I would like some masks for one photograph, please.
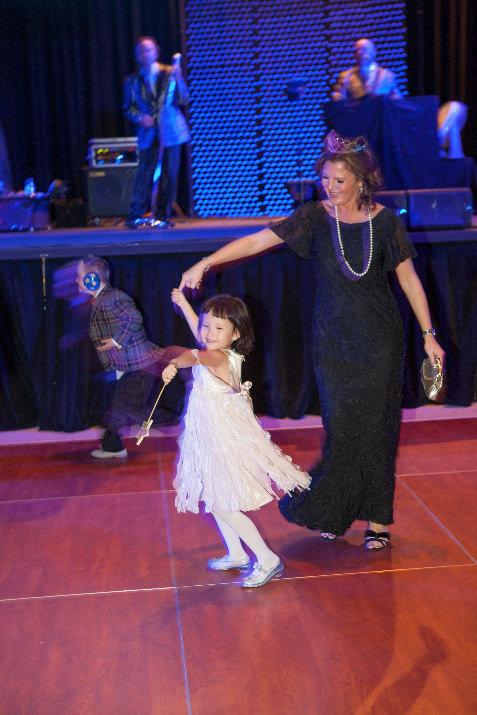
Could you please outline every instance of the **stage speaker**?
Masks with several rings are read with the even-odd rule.
[[[88,213],[91,218],[114,217],[126,217],[129,213],[132,190],[137,169],[132,167],[114,166],[102,169],[96,168],[87,170],[87,193]]]
[[[408,227],[408,209],[407,192],[403,190],[396,190],[392,191],[381,191],[376,196],[376,201],[382,204],[386,207],[394,211],[398,215],[400,216],[405,226]]]
[[[465,228],[471,226],[473,210],[473,198],[470,188],[444,188],[440,189],[432,189],[408,190],[408,206],[409,228],[413,230],[424,229],[424,230],[453,229]]]

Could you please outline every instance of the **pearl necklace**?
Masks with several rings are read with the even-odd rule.
[[[367,248],[368,255],[366,268],[364,269],[362,273],[358,273],[353,270],[345,257],[343,243],[342,243],[337,205],[334,206],[339,248],[339,254],[337,258],[340,269],[347,279],[354,281],[361,279],[368,271],[371,264],[373,252],[373,230],[371,214],[368,207],[369,233],[369,242]]]

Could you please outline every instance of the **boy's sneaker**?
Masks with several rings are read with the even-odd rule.
[[[122,458],[127,457],[127,451],[125,448],[121,450],[114,452],[107,451],[102,449],[103,448],[99,448],[92,451],[91,454],[92,457],[100,459],[115,458]]]

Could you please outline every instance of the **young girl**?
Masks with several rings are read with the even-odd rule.
[[[257,559],[252,571],[242,582],[243,587],[257,587],[282,574],[284,566],[279,556],[268,548],[254,524],[243,512],[257,509],[277,496],[271,484],[270,475],[280,488],[289,492],[297,487],[303,489],[308,487],[311,477],[293,464],[270,439],[254,416],[248,391],[251,383],[241,384],[242,361],[252,348],[253,330],[247,308],[241,299],[221,294],[205,301],[198,317],[180,290],[173,289],[172,299],[181,309],[201,349],[185,350],[164,369],[162,376],[165,383],[171,382],[180,368],[192,366],[193,383],[184,420],[184,430],[180,443],[180,454],[174,486],[177,492],[176,505],[179,512],[188,511],[198,513],[200,501],[204,502],[206,512],[212,512],[227,548],[227,555],[208,561],[208,567],[214,570],[247,569],[251,561],[243,548],[242,541],[254,553]]]

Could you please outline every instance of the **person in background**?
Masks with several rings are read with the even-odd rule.
[[[393,72],[378,65],[376,61],[377,50],[374,43],[369,39],[361,38],[354,44],[354,53],[356,60],[356,65],[350,69],[340,73],[331,96],[332,100],[356,100],[368,95],[385,95],[393,99],[401,99],[402,95],[398,87],[396,78]],[[437,129],[440,155],[445,158],[464,158],[461,136],[461,132],[466,122],[468,110],[467,106],[461,102],[455,101],[450,101],[443,104],[439,109],[437,115]]]
[[[110,404],[102,420],[102,425],[105,429],[101,442],[101,447],[91,452],[91,456],[100,459],[122,458],[127,456],[127,451],[123,443],[120,432],[124,426],[142,422],[147,415],[149,398],[155,382],[158,369],[154,370],[154,366],[163,356],[164,350],[148,340],[144,329],[142,316],[131,297],[109,283],[110,271],[106,260],[98,256],[90,255],[79,262],[77,269],[77,283],[79,292],[89,295],[92,300],[89,334],[104,370],[112,379],[106,382],[111,387]],[[158,408],[155,424],[173,424],[178,422],[178,417],[167,410]]]
[[[139,70],[125,79],[123,112],[136,126],[138,141],[138,168],[133,188],[130,213],[125,224],[132,229],[144,223],[144,215],[150,209],[154,220],[150,223],[157,228],[166,228],[172,226],[171,219],[177,191],[182,145],[190,140],[190,133],[182,110],[189,102],[189,92],[182,73],[180,55],[174,55],[172,67],[158,62],[160,47],[154,38],[147,36],[138,39],[134,50]]]
[[[333,100],[358,99],[367,95],[386,95],[393,99],[400,99],[402,95],[397,85],[397,81],[393,72],[378,65],[376,61],[376,47],[371,40],[363,38],[356,41],[354,48],[354,53],[356,61],[356,65],[340,74],[331,96]]]

